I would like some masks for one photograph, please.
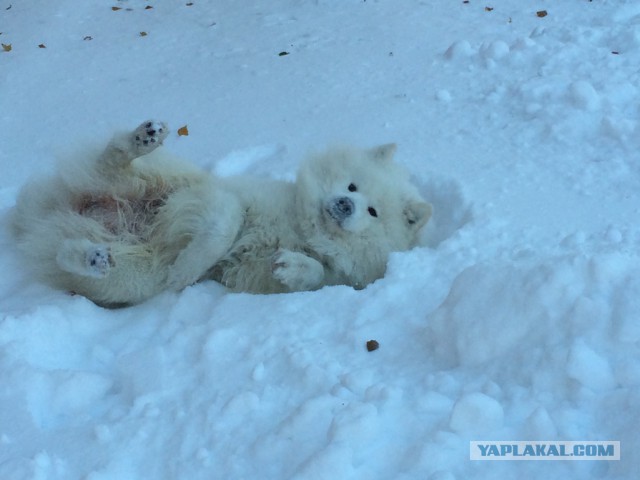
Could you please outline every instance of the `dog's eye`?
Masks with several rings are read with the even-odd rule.
[[[357,190],[357,188],[355,184],[354,183],[350,183],[348,187],[349,192],[356,192]]]
[[[373,217],[377,217],[378,215],[376,209],[372,207],[369,207],[368,209],[368,213]]]

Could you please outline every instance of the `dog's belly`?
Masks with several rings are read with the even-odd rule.
[[[76,199],[74,210],[81,215],[92,219],[100,223],[110,233],[116,235],[130,234],[142,239],[149,228],[154,222],[159,211],[166,203],[167,195],[148,195],[147,193],[140,197],[127,197],[121,198],[106,194],[85,194]]]

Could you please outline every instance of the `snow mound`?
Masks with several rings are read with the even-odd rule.
[[[282,145],[276,144],[257,146],[252,148],[233,151],[221,159],[217,161],[213,167],[213,173],[223,177],[247,174],[269,176],[277,176],[275,172],[268,167],[280,163],[287,149]]]
[[[464,433],[471,433],[482,436],[486,432],[492,432],[498,430],[502,427],[504,419],[504,412],[502,406],[494,399],[482,393],[474,392],[463,396],[456,402],[453,408],[449,425],[453,431]]]
[[[418,183],[422,195],[433,207],[433,214],[427,225],[421,233],[421,244],[434,248],[450,237],[457,231],[473,220],[472,207],[464,197],[462,189],[459,183],[452,179],[434,176],[429,179]]]
[[[632,322],[633,314],[626,306],[629,296],[635,293],[637,286],[627,281],[629,275],[635,275],[639,271],[637,259],[616,255],[592,257],[562,257],[536,264],[496,265],[478,264],[464,270],[457,276],[445,301],[429,318],[429,342],[436,357],[446,365],[479,365],[505,357],[521,357],[534,355],[542,348],[550,350],[567,340],[578,336],[586,341],[596,342],[601,334],[620,338],[620,328]],[[564,361],[573,378],[594,387],[612,388],[614,380],[612,372],[604,361],[581,342],[564,351],[570,358]],[[589,380],[586,365],[592,366],[596,372]]]

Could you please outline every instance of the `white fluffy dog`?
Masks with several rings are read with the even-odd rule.
[[[395,145],[387,145],[368,150],[334,149],[303,163],[295,183],[259,180],[245,177],[220,179],[154,152],[169,132],[164,122],[147,121],[131,133],[116,136],[101,154],[87,156],[87,162],[62,166],[56,176],[31,182],[20,192],[13,219],[17,243],[40,276],[51,285],[86,296],[98,304],[113,307],[139,303],[165,289],[179,289],[203,279],[215,279],[235,291],[267,293],[318,289],[324,285],[345,284],[360,288],[383,276],[389,253],[414,247],[418,232],[431,216],[431,206],[422,200],[403,169],[392,161]]]

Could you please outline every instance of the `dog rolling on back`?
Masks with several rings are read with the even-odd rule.
[[[215,279],[235,291],[267,293],[317,289],[325,285],[344,284],[360,288],[383,276],[389,252],[409,249],[416,243],[418,231],[431,216],[431,207],[423,201],[408,180],[408,174],[391,160],[396,146],[388,145],[369,150],[335,149],[305,161],[295,183],[259,180],[245,177],[218,179],[191,166],[166,157],[156,151],[169,131],[163,122],[146,121],[131,133],[117,135],[101,153],[62,167],[54,176],[29,183],[21,190],[12,220],[18,246],[41,279],[58,288],[83,295],[100,305],[112,307],[136,304],[166,289],[179,290],[202,279]]]

